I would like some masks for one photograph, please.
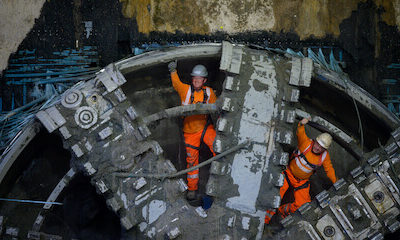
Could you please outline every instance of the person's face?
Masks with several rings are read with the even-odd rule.
[[[201,89],[204,84],[207,80],[206,78],[198,76],[193,76],[192,79],[192,84],[195,90],[197,90]]]
[[[316,154],[320,154],[326,150],[326,149],[321,146],[317,141],[314,141],[313,147],[312,148],[312,152]]]

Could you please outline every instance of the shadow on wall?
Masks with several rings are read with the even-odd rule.
[[[64,205],[63,208],[65,221],[71,230],[78,239],[97,240],[119,240],[121,236],[121,229],[119,217],[107,207],[104,197],[97,194],[95,188],[90,183],[90,178],[78,173],[70,183],[68,187],[65,191]]]

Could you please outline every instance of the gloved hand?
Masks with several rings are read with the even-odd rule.
[[[170,72],[172,72],[176,71],[177,65],[177,60],[176,60],[174,61],[173,61],[168,64],[168,68]]]
[[[301,125],[305,125],[312,119],[310,118],[303,118],[300,122]]]

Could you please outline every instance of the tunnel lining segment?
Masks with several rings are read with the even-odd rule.
[[[126,59],[115,63],[116,67],[124,74],[129,72],[156,65],[160,63],[167,63],[170,61],[183,59],[188,58],[214,57],[221,54],[221,43],[215,43],[213,44],[206,44],[186,45],[177,47],[170,50],[160,50],[142,54],[137,56]]]

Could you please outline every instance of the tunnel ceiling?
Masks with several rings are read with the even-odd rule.
[[[0,22],[0,69],[1,71],[6,68],[9,55],[16,51],[19,45],[26,36],[33,26],[35,22],[35,19],[39,17],[43,5],[46,0],[35,0],[29,1],[18,0],[14,1],[0,1],[0,15],[2,20]],[[16,28],[19,31],[15,31]]]

